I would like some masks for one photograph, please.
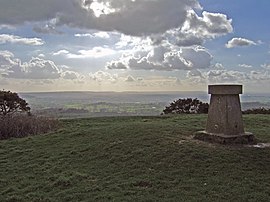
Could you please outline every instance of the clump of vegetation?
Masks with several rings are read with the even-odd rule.
[[[270,114],[270,109],[267,109],[263,107],[259,108],[255,108],[246,110],[241,113],[245,114]]]
[[[50,119],[45,117],[41,117],[33,116],[30,112],[31,109],[28,104],[24,99],[20,98],[18,94],[10,91],[1,90],[0,93],[0,139],[7,139],[13,137],[24,137],[30,135],[35,135],[48,132],[58,127],[58,120]]]
[[[196,98],[195,99],[189,98],[185,98],[187,99],[180,99],[173,101],[170,105],[165,107],[162,114],[203,114],[208,113],[209,104],[208,103],[204,103]]]
[[[41,117],[24,115],[20,114],[21,115],[16,115],[10,116],[0,117],[0,139],[8,139],[14,137],[24,137],[30,135],[34,135],[46,133],[53,130],[57,128],[59,124],[57,120],[45,117]]]
[[[26,113],[30,114],[30,107],[29,107],[27,102],[24,99],[20,98],[18,94],[10,91],[1,90],[0,93],[0,115],[3,116],[10,115],[10,114],[26,112]]]

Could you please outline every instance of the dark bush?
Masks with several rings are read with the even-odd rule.
[[[195,99],[189,98],[185,98],[187,99],[179,99],[170,103],[170,105],[165,107],[162,114],[199,114],[208,113],[209,104],[208,103],[204,103],[196,98]]]
[[[5,116],[11,114],[22,112],[26,112],[26,113],[30,114],[30,108],[25,100],[19,97],[18,94],[10,91],[0,90],[0,114],[1,116]]]
[[[263,107],[259,108],[255,108],[246,110],[241,113],[245,114],[270,114],[270,109],[267,109]]]
[[[30,135],[34,135],[46,133],[53,130],[57,129],[59,127],[59,123],[57,120],[44,117],[31,116],[20,114],[16,114],[18,115],[12,115],[0,116],[0,139],[6,139],[14,137],[24,137]]]

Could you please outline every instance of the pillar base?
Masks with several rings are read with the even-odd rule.
[[[244,134],[234,135],[230,136],[222,134],[209,133],[205,131],[199,131],[194,134],[194,139],[202,140],[203,141],[214,143],[225,144],[256,144],[256,140],[253,134],[249,132],[245,132]]]

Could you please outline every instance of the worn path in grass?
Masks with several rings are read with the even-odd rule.
[[[61,129],[52,134],[0,141],[0,201],[270,201],[270,148],[263,149],[239,146],[223,146],[196,141],[191,138],[193,133],[204,128],[206,121],[206,115],[183,115],[168,117],[118,117],[63,120]],[[264,115],[248,115],[243,118],[247,130],[254,133],[263,142],[270,142],[270,116]]]

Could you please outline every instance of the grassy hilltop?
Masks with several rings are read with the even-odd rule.
[[[244,146],[224,146],[196,141],[192,139],[192,135],[195,131],[204,129],[206,121],[206,115],[180,115],[165,117],[117,117],[61,120],[62,128],[55,133],[18,139],[13,139],[0,141],[0,201],[270,201],[270,148],[256,148]],[[270,142],[270,115],[244,115],[244,121],[246,130],[254,133],[261,142]]]

